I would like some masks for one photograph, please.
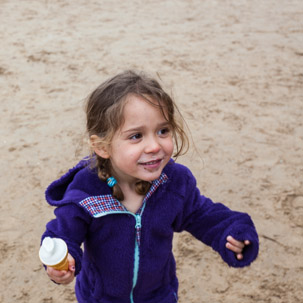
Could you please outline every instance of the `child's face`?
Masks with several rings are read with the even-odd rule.
[[[127,99],[123,113],[124,123],[114,136],[109,151],[109,156],[115,176],[119,182],[126,182],[131,184],[139,180],[150,181],[157,179],[160,175],[163,169],[170,159],[172,155],[174,146],[173,147],[172,131],[170,125],[159,108],[150,104],[140,96],[130,95]]]

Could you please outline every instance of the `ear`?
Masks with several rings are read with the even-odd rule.
[[[107,159],[110,157],[109,150],[109,145],[104,142],[103,142],[101,138],[96,135],[92,135],[90,138],[90,145],[96,154],[102,158]]]

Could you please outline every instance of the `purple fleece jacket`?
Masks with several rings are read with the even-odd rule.
[[[71,255],[76,259],[76,295],[79,303],[170,303],[177,302],[178,281],[176,275],[176,266],[172,251],[173,232],[188,231],[195,237],[215,250],[229,266],[242,267],[249,265],[257,256],[259,247],[257,234],[253,223],[248,214],[232,211],[220,203],[214,203],[209,199],[201,195],[196,185],[196,180],[187,168],[171,160],[164,169],[159,179],[153,181],[151,188],[145,197],[141,209],[135,214],[127,211],[120,202],[113,198],[110,188],[98,178],[96,171],[91,169],[87,160],[83,160],[58,180],[53,182],[46,191],[46,198],[49,204],[56,206],[55,212],[56,218],[47,224],[47,229],[43,236],[58,237],[66,241]],[[239,240],[250,240],[251,244],[243,250],[244,260],[237,260],[234,253],[224,247],[228,234]],[[80,248],[84,242],[84,251]]]

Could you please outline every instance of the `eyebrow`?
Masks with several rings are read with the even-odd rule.
[[[146,127],[144,126],[136,126],[138,127],[131,128],[126,130],[122,132],[122,134],[136,132],[141,131]],[[166,122],[161,123],[157,126],[158,128],[170,126],[170,123],[168,121],[164,121]]]

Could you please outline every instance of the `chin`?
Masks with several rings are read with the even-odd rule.
[[[162,170],[160,173],[154,174],[151,176],[144,178],[141,179],[144,181],[151,182],[159,178],[162,172]]]

